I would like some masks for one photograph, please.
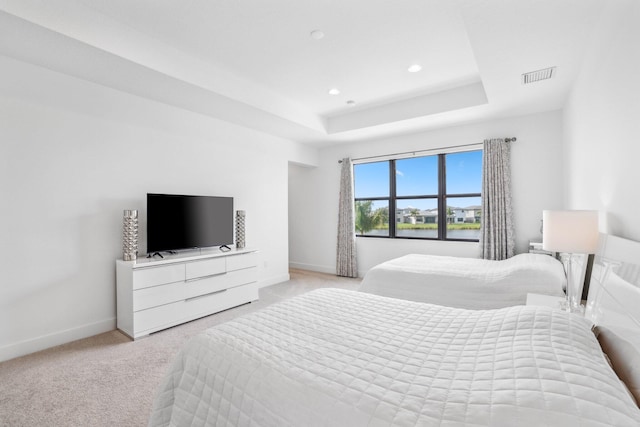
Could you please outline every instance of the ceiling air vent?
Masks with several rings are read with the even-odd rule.
[[[553,77],[556,73],[556,67],[548,67],[550,68],[543,69],[522,74],[522,84],[528,84],[543,80],[549,79]]]

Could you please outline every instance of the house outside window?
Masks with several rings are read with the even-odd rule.
[[[482,150],[468,151],[363,163],[355,163],[354,168],[354,187],[355,191],[356,235],[362,237],[375,237],[444,240],[478,241],[479,237],[480,225]],[[390,211],[396,214],[390,217]]]

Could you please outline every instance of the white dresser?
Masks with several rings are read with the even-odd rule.
[[[179,324],[250,302],[258,299],[257,270],[257,250],[247,248],[222,252],[217,249],[198,252],[194,255],[168,255],[164,259],[152,258],[139,259],[135,261],[116,260],[117,280],[117,328],[134,339]]]

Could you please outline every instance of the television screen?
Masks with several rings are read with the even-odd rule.
[[[147,253],[194,248],[200,248],[233,244],[233,197],[225,197],[155,194],[148,193],[147,198]]]

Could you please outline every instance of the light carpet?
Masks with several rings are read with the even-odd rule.
[[[261,289],[260,300],[156,333],[134,342],[118,331],[113,331],[0,363],[0,426],[146,426],[154,396],[164,374],[181,346],[194,335],[210,327],[267,306],[271,304],[314,289],[325,287],[336,287],[346,289],[357,289],[361,279],[350,279],[300,270],[291,270],[291,280]]]

